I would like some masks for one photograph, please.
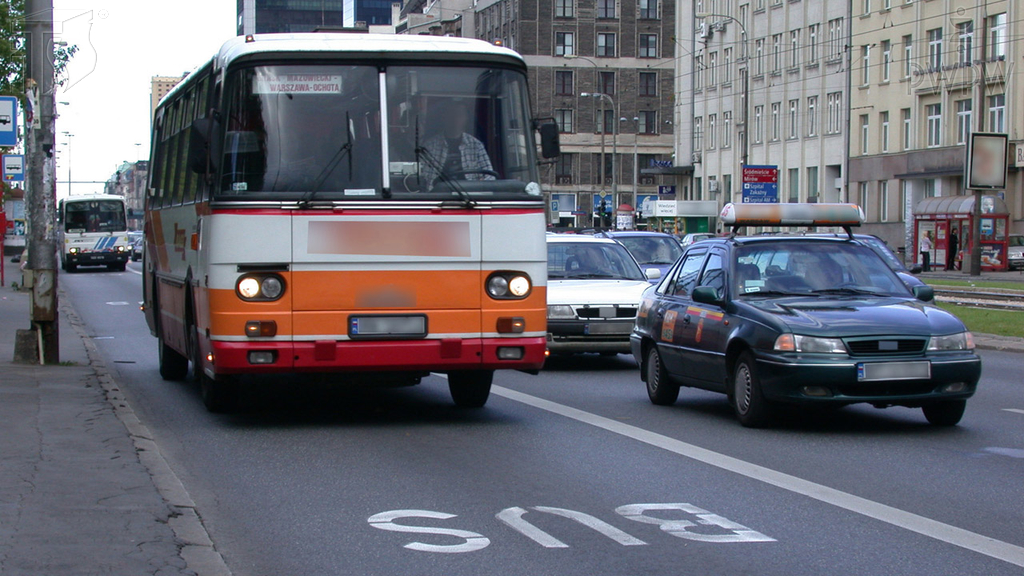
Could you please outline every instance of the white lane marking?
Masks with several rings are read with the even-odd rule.
[[[129,305],[129,302],[121,301],[118,301],[114,302],[106,302],[107,305],[116,306],[125,306]]]
[[[1020,409],[1007,408],[1002,410],[1006,411],[1020,414],[1024,414],[1024,410]]]
[[[603,429],[677,454],[710,465],[877,520],[941,541],[949,543],[1024,568],[1024,548],[841,491],[709,450],[640,428],[503,387],[493,386],[492,393],[539,409]]]
[[[419,542],[413,542],[403,545],[407,549],[430,552],[453,553],[471,552],[485,548],[490,544],[490,540],[480,534],[465,530],[397,524],[392,520],[408,518],[422,518],[446,520],[457,516],[448,513],[425,510],[395,510],[372,515],[367,521],[371,526],[382,530],[415,534],[430,534],[455,537],[463,539],[464,543],[449,545],[438,545]]]
[[[127,272],[128,271],[141,276],[142,275],[142,271],[140,270],[136,270],[132,268],[127,268]]]

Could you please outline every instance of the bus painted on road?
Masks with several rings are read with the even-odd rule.
[[[190,362],[209,410],[228,409],[247,374],[368,373],[414,383],[430,372],[446,373],[452,398],[460,406],[479,407],[486,403],[495,369],[539,370],[545,358],[546,312],[545,208],[539,185],[538,163],[557,154],[557,131],[530,116],[524,59],[514,52],[476,40],[422,36],[314,33],[241,37],[228,41],[213,59],[188,76],[163,99],[155,114],[145,229],[144,308],[151,331],[159,339],[160,371],[165,379],[185,378]]]
[[[125,203],[124,197],[113,195],[87,195],[64,198],[58,204],[58,244],[60,248],[60,262],[63,270],[73,272],[80,266],[105,266],[112,270],[125,271],[130,254]]]

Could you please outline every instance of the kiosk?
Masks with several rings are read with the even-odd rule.
[[[919,262],[921,256],[917,251],[922,236],[929,232],[932,239],[931,269],[949,269],[947,257],[954,231],[957,237],[957,247],[952,262],[956,269],[961,268],[964,254],[970,251],[971,225],[975,199],[972,195],[927,198],[918,203],[914,210],[914,262]],[[997,196],[982,196],[981,217],[981,269],[988,271],[1003,271],[1007,269],[1008,231],[1009,212],[1003,199]]]

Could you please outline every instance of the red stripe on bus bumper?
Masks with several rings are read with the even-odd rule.
[[[546,345],[545,337],[532,338],[455,339],[449,340],[385,341],[257,342],[212,342],[215,371],[222,374],[293,372],[376,371],[441,371],[463,369],[512,369],[527,370],[540,369],[544,364]],[[274,364],[251,364],[248,356],[251,351],[276,351],[277,356]],[[523,357],[518,360],[502,360],[497,357],[498,348],[518,347],[523,349]]]

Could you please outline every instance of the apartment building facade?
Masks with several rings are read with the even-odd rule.
[[[851,95],[850,200],[862,204],[867,216],[866,231],[882,236],[891,246],[914,246],[913,217],[915,208],[925,198],[966,194],[963,176],[968,138],[972,132],[1007,133],[1010,142],[1009,171],[1003,196],[1010,213],[1009,232],[1024,233],[1024,187],[1019,170],[1024,163],[1024,115],[1020,112],[1022,86],[1016,68],[1022,55],[1021,3],[1010,0],[957,2],[952,0],[858,0],[854,3]]]

